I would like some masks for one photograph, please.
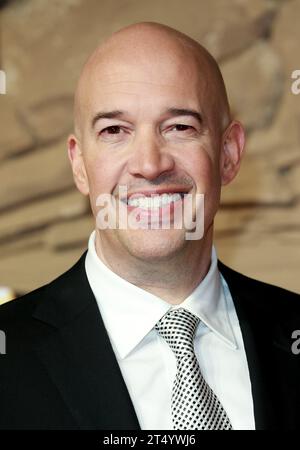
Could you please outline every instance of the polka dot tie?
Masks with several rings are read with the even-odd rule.
[[[194,351],[194,335],[200,319],[190,312],[182,308],[169,310],[158,322],[154,327],[166,341],[174,353],[177,361],[177,371],[172,390],[172,418],[174,429],[183,430],[226,430],[233,429],[226,413],[218,399],[203,377]]]

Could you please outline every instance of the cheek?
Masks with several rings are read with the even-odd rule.
[[[90,202],[93,213],[96,215],[99,209],[96,205],[99,195],[104,194],[112,194],[119,182],[121,176],[123,164],[120,158],[115,158],[107,153],[94,150],[88,153],[88,157],[86,161],[87,173],[89,183],[90,197]]]
[[[220,183],[220,179],[217,161],[211,157],[211,152],[205,151],[191,153],[186,159],[185,162],[185,169],[194,180],[196,184],[197,190],[200,193],[208,193],[213,190]]]
[[[200,194],[204,194],[205,222],[207,227],[212,221],[218,209],[220,201],[221,183],[217,159],[211,156],[215,154],[211,151],[202,149],[202,151],[196,151],[189,155],[189,158],[186,158],[185,169],[193,179],[196,185],[197,193]]]
[[[89,183],[89,192],[90,205],[95,218],[99,210],[99,206],[97,206],[97,200],[101,194],[110,194],[114,187],[114,178],[111,172],[99,161],[94,161],[89,164],[87,172]]]

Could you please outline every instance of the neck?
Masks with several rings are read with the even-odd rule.
[[[114,254],[106,248],[96,231],[96,251],[99,258],[115,273],[129,282],[145,290],[169,303],[174,305],[182,303],[203,279],[206,275],[210,267],[212,246],[213,224],[211,225],[202,239],[198,241],[188,241],[191,243],[184,250],[166,260],[153,262],[136,258],[131,255]]]

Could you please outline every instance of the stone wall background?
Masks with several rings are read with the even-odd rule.
[[[300,292],[300,97],[291,93],[291,72],[300,68],[300,0],[153,0],[51,0],[20,0],[5,2],[0,14],[1,38],[0,68],[6,71],[8,93],[0,96],[0,181],[0,284],[10,286],[17,292],[27,292],[52,279],[72,265],[86,247],[88,235],[93,228],[88,201],[75,190],[66,152],[66,137],[72,129],[72,101],[75,84],[83,63],[101,39],[125,25],[143,20],[160,22],[174,27],[198,40],[208,48],[220,63],[234,114],[246,125],[248,141],[240,173],[234,182],[223,190],[222,205],[216,219],[215,240],[219,258],[228,265],[250,276]]]

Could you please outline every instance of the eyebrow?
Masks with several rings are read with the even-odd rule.
[[[168,108],[166,112],[173,117],[180,116],[189,116],[193,117],[201,124],[203,124],[203,118],[201,114],[197,111],[193,109],[179,108]]]
[[[102,119],[106,119],[119,118],[125,114],[125,111],[113,110],[115,111],[99,112],[93,117],[91,124],[91,125],[93,129],[95,125],[98,120]]]
[[[201,124],[203,124],[203,119],[201,114],[197,111],[193,109],[181,108],[169,108],[164,112],[166,113],[172,117],[181,116],[189,116],[194,118]],[[106,111],[96,113],[96,114],[93,118],[91,124],[92,130],[99,119],[105,119],[122,118],[126,113],[126,111],[114,110],[113,111],[109,111],[105,112]]]

